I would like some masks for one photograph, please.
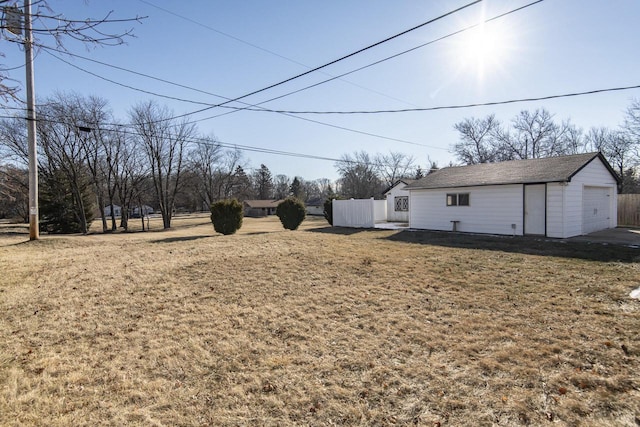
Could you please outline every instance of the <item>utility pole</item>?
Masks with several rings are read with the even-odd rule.
[[[38,171],[36,143],[36,121],[34,87],[33,53],[32,49],[33,43],[31,20],[31,5],[30,0],[24,0],[24,19],[25,39],[24,44],[25,52],[25,56],[27,103],[27,125],[29,168],[29,228],[30,240],[39,240],[39,220],[38,197]]]

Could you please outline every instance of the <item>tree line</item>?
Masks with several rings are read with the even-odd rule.
[[[640,100],[633,100],[626,111],[623,124],[617,128],[593,127],[586,132],[578,128],[568,120],[557,121],[552,113],[543,108],[532,111],[523,110],[507,123],[502,123],[493,113],[483,118],[467,118],[455,124],[454,129],[458,131],[459,139],[452,147],[457,160],[464,164],[471,164],[511,160],[540,158],[589,152],[602,152],[617,173],[622,178],[621,193],[640,192],[640,183],[638,175],[638,166],[640,162]]]
[[[399,152],[372,155],[365,151],[343,154],[334,166],[340,177],[334,182],[325,178],[309,181],[299,176],[273,175],[265,164],[252,171],[240,150],[223,147],[213,135],[202,135],[186,117],[175,117],[170,109],[153,101],[140,102],[130,109],[127,123],[117,123],[107,101],[102,98],[71,93],[58,93],[41,102],[37,123],[41,227],[48,232],[87,232],[97,210],[103,232],[113,231],[120,227],[127,231],[132,214],[144,212],[147,204],[162,216],[163,226],[169,228],[175,211],[208,211],[213,202],[228,199],[263,199],[280,200],[292,196],[306,203],[320,203],[329,198],[382,198],[384,190],[403,178],[418,179],[439,167],[430,160],[424,170],[413,157]],[[467,164],[547,157],[593,151],[601,151],[623,179],[621,192],[640,192],[637,166],[640,162],[640,101],[633,101],[627,110],[624,124],[617,129],[593,128],[585,133],[566,120],[558,123],[546,109],[522,111],[507,124],[503,124],[492,114],[482,118],[467,118],[453,126],[460,136],[451,149],[460,163]],[[0,162],[0,217],[28,218],[28,153],[24,117],[0,119],[0,154],[5,162]],[[116,205],[120,207],[121,215],[116,217]]]
[[[162,216],[163,226],[169,229],[172,217],[177,210],[207,211],[213,202],[226,199],[283,199],[292,195],[304,201],[316,199],[320,202],[333,192],[330,179],[305,180],[301,177],[290,178],[285,175],[272,175],[266,164],[251,173],[247,161],[240,150],[223,148],[213,135],[201,135],[196,126],[185,118],[176,118],[168,108],[153,101],[141,102],[131,108],[127,123],[117,123],[107,101],[102,98],[71,93],[59,93],[42,101],[37,120],[38,159],[41,229],[51,232],[87,232],[97,209],[104,233],[121,227],[127,230],[132,212],[144,212],[144,206],[149,205]],[[0,154],[5,161],[0,164],[0,217],[28,218],[28,153],[24,118],[16,117],[0,120]],[[121,215],[116,217],[116,206],[120,207]]]

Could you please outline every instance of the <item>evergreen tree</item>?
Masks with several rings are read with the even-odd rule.
[[[294,197],[298,199],[301,199],[302,191],[302,185],[300,179],[297,177],[295,177],[290,187],[290,194]]]
[[[42,231],[53,233],[86,233],[93,219],[94,198],[89,180],[85,179],[75,184],[78,190],[72,190],[72,185],[67,175],[59,170],[41,175],[40,188],[40,227]]]
[[[265,200],[273,198],[274,186],[272,176],[270,170],[263,164],[261,164],[260,168],[255,172],[254,177],[254,188],[256,195],[257,199]]]
[[[233,176],[232,197],[237,199],[240,201],[251,199],[254,197],[250,178],[249,177],[241,166],[237,166]]]

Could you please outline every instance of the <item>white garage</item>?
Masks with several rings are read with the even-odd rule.
[[[535,235],[562,238],[571,237],[617,226],[617,190],[620,180],[601,153],[582,154],[541,159],[520,160],[444,168],[408,185],[404,189],[409,191],[409,224],[411,228],[511,235]]]

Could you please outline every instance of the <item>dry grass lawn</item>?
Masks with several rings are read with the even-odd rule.
[[[0,225],[0,426],[301,426],[384,426],[539,425],[634,426],[640,423],[640,302],[627,297],[640,283],[640,250],[620,247],[438,233],[332,229],[321,219],[309,219],[298,232],[283,231],[276,218],[246,219],[243,229],[235,236],[216,235],[206,215],[177,219],[173,230],[138,233],[94,234],[86,236],[43,236],[40,241],[29,242],[24,227]]]

